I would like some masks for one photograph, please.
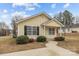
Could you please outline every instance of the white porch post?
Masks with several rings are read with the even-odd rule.
[[[57,26],[55,29],[55,35],[57,36],[58,35],[57,32]]]
[[[62,34],[63,32],[62,27],[60,27],[60,36],[64,36]]]
[[[45,35],[45,25],[44,27],[44,37]]]

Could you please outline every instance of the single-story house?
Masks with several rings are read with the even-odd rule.
[[[58,21],[47,14],[45,13],[40,13],[35,15],[34,15],[30,17],[28,17],[22,20],[20,20],[16,22],[17,24],[18,29],[18,33],[17,36],[24,35],[26,35],[30,37],[31,38],[37,38],[37,36],[45,36],[47,38],[51,39],[57,36],[60,32],[61,27],[65,26],[63,25]]]

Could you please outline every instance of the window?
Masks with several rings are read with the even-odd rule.
[[[33,35],[37,35],[37,27],[32,27],[32,31]]]
[[[31,26],[27,26],[26,30],[27,34],[27,35],[31,35],[32,33],[32,27]]]
[[[55,33],[55,29],[53,28],[49,28],[49,35],[54,35]]]
[[[39,35],[39,27],[33,26],[26,26],[25,29],[26,27],[25,31],[27,35]]]

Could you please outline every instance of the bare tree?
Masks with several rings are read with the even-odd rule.
[[[17,36],[17,26],[16,22],[22,19],[22,16],[19,15],[15,16],[17,15],[13,16],[11,25],[12,25],[13,32],[12,30],[13,34],[13,38],[16,38]]]
[[[0,22],[0,36],[5,36],[10,34],[10,31],[8,30],[10,30],[8,26],[5,22]]]
[[[61,13],[61,12],[57,15],[53,18],[55,18],[59,21],[64,25],[64,29],[63,27],[64,33],[66,28],[67,29],[69,30],[71,27],[73,23],[74,18],[72,14],[73,13],[71,13],[67,10],[65,10],[65,11]]]

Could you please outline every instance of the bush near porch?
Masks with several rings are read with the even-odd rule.
[[[36,40],[38,42],[46,42],[47,40],[45,36],[38,36]]]
[[[16,44],[24,44],[36,41],[32,38],[29,39],[29,37],[25,35],[20,35],[22,36],[18,36],[16,39]],[[45,36],[38,36],[36,40],[38,42],[46,42],[47,41]]]
[[[64,41],[66,39],[64,37],[60,36],[59,37],[55,37],[54,40],[55,41]]]

